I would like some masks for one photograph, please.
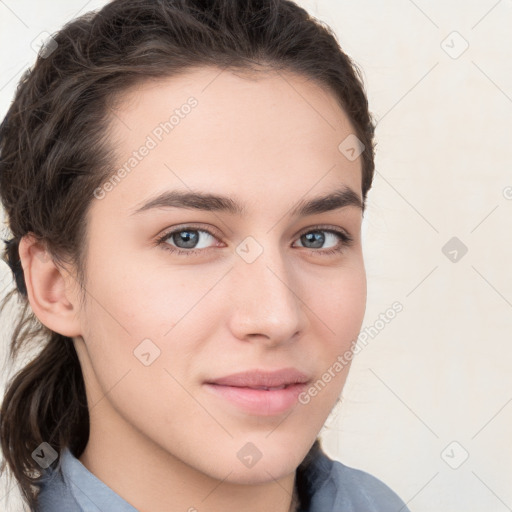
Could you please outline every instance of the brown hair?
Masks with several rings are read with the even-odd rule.
[[[21,77],[14,99],[0,127],[0,197],[8,218],[12,239],[7,240],[3,257],[12,269],[17,286],[5,298],[0,309],[15,295],[22,306],[10,343],[10,355],[13,362],[30,341],[38,350],[38,355],[10,379],[1,408],[0,443],[4,458],[1,471],[8,467],[17,481],[24,499],[33,507],[37,502],[37,477],[43,473],[31,455],[41,442],[47,442],[58,452],[67,446],[78,458],[86,446],[89,434],[89,416],[81,368],[71,338],[56,333],[41,324],[32,312],[28,301],[18,249],[20,239],[29,232],[45,244],[56,264],[71,263],[76,270],[78,283],[84,293],[87,214],[95,190],[112,175],[113,150],[107,138],[111,107],[124,91],[150,78],[170,77],[191,68],[208,65],[222,68],[251,70],[262,64],[273,70],[287,70],[311,79],[331,91],[350,119],[357,137],[365,146],[361,156],[363,206],[374,175],[374,128],[360,70],[341,49],[333,32],[290,0],[114,0],[97,12],[90,12],[66,24],[40,52],[34,66]]]

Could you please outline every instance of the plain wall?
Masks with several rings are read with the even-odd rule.
[[[389,484],[415,512],[500,512],[512,509],[512,376],[511,367],[512,297],[512,147],[511,140],[512,108],[512,1],[373,0],[345,2],[338,0],[302,1],[298,2],[334,29],[343,48],[362,69],[372,111],[377,121],[376,173],[364,222],[364,253],[368,279],[368,305],[362,329],[368,340],[354,360],[339,406],[331,415],[321,435],[328,454],[350,466],[366,470]],[[52,33],[77,14],[102,6],[104,1],[51,0],[46,2],[6,0],[0,3],[0,116],[5,114],[22,71],[36,60],[30,43],[42,32]],[[397,300],[404,308],[386,323],[382,317]],[[3,317],[0,359],[5,360],[7,320]],[[11,286],[9,268],[1,261],[0,270],[4,285]],[[16,489],[10,490],[10,511],[17,511]],[[9,490],[0,486],[0,509],[6,509],[5,495]]]

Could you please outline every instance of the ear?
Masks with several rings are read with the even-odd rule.
[[[79,318],[78,286],[74,277],[68,272],[57,266],[41,241],[31,234],[27,234],[20,239],[19,246],[19,254],[23,270],[28,299],[34,313],[41,323],[53,331],[68,337],[81,336],[81,331]]]

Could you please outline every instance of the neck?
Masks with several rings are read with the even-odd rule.
[[[217,512],[227,512],[244,510],[244,512],[295,512],[299,509],[295,488],[295,471],[281,479],[270,479],[266,482],[255,484],[243,484],[228,482],[229,474],[222,480],[216,479],[199,471],[161,448],[135,429],[129,430],[116,413],[95,410],[102,419],[101,425],[97,425],[92,414],[88,444],[79,458],[80,462],[92,473],[126,501],[140,511],[164,512],[196,512],[200,511]]]

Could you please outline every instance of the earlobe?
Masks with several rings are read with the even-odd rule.
[[[43,243],[30,233],[21,238],[19,245],[19,254],[23,270],[28,299],[34,313],[41,323],[53,331],[69,337],[81,335],[79,319],[77,308],[79,304],[75,296],[73,283],[74,277],[60,267],[56,265]]]

